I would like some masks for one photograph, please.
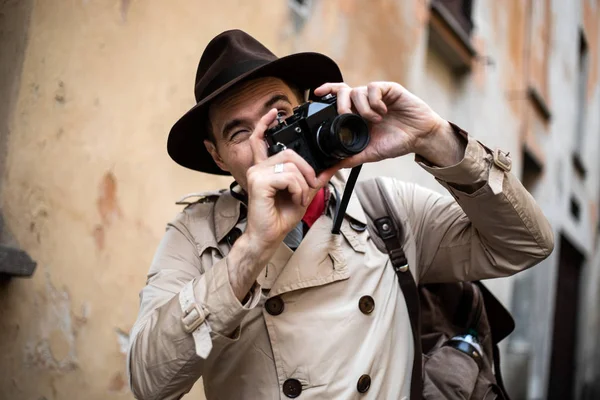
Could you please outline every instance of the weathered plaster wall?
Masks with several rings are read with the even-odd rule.
[[[515,173],[522,171],[521,147],[529,128],[528,77],[539,87],[553,113],[552,123],[534,138],[538,151],[547,161],[534,194],[558,231],[567,231],[590,255],[593,250],[594,215],[597,203],[598,142],[599,116],[589,111],[584,157],[590,170],[587,182],[574,181],[570,158],[575,120],[577,30],[584,14],[591,47],[597,52],[598,20],[598,1],[584,0],[583,6],[559,0],[543,1],[533,30],[529,30],[528,1],[475,1],[473,41],[482,57],[474,60],[472,74],[455,80],[428,46],[427,4],[426,0],[316,0],[307,19],[291,12],[287,0],[232,0],[190,2],[175,0],[165,3],[124,0],[2,1],[2,28],[14,26],[16,42],[0,39],[3,58],[0,64],[0,125],[7,152],[0,182],[0,207],[17,243],[39,263],[33,279],[15,280],[0,289],[0,371],[11,371],[0,375],[0,399],[84,399],[131,398],[125,379],[125,357],[121,350],[137,313],[138,295],[153,253],[167,223],[178,210],[174,203],[182,194],[224,187],[230,180],[184,170],[171,161],[165,151],[166,136],[173,122],[193,103],[192,87],[198,58],[208,40],[225,29],[240,28],[249,31],[278,54],[308,50],[325,52],[338,61],[350,85],[381,79],[398,81],[436,107],[443,116],[457,123],[491,147],[499,147],[512,153]],[[543,398],[547,378],[556,256],[531,271],[534,322],[528,329],[531,347],[526,353],[530,367],[525,370],[527,398]],[[366,167],[362,178],[384,173],[440,190],[440,186],[414,163],[411,156]],[[568,197],[574,191],[582,198],[584,223],[576,224],[568,220]],[[510,306],[515,278],[488,282],[503,302]],[[591,75],[587,95],[591,110],[598,110],[597,76]],[[593,304],[596,285],[588,284],[583,304]],[[533,40],[547,47],[537,48],[530,64],[527,50]],[[598,256],[587,269],[597,283]],[[14,57],[7,61],[3,54],[15,43]],[[199,384],[190,398],[203,398]],[[598,333],[598,321],[584,326]],[[546,82],[538,71],[549,70]],[[594,364],[587,357],[583,366]]]

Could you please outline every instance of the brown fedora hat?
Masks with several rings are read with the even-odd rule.
[[[197,104],[175,123],[169,134],[167,145],[168,152],[172,159],[182,166],[195,170],[213,174],[230,175],[218,167],[205,147],[203,142],[207,135],[206,131],[208,106],[213,99],[236,84],[246,80],[270,76],[277,77],[293,83],[302,89],[313,89],[326,82],[343,82],[342,75],[336,63],[327,56],[317,53],[299,53],[279,58],[254,38],[240,30],[229,30],[218,35],[208,44],[201,57],[197,70],[194,91]]]

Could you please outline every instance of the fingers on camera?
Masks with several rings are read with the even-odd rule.
[[[382,88],[376,84],[372,83],[367,86],[367,95],[370,106],[374,110],[379,114],[383,116],[387,113],[387,107],[383,99],[383,95]]]
[[[339,83],[327,83],[322,85],[316,89],[314,90],[314,94],[318,96],[324,96],[328,94],[338,95],[336,94],[342,89],[346,88],[350,88],[347,84],[342,82],[337,82]]]
[[[357,89],[353,90],[351,94],[351,99],[354,106],[360,115],[364,118],[370,121],[375,123],[381,121],[381,117],[371,106],[368,97],[367,93],[366,88],[361,88],[361,90]]]

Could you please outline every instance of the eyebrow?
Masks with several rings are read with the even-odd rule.
[[[281,101],[283,101],[291,105],[291,102],[287,96],[283,94],[273,95],[266,103],[265,102],[264,109],[269,109],[275,104]]]
[[[222,133],[222,138],[226,138],[228,133],[237,127],[244,124],[248,120],[244,119],[234,119],[229,121],[228,121],[223,128]]]
[[[248,119],[239,118],[235,118],[227,122],[224,126],[222,130],[222,137],[226,139],[228,132],[243,124],[248,122]],[[269,110],[272,106],[281,101],[285,102],[291,105],[291,102],[288,97],[284,94],[276,94],[271,97],[263,106],[263,110]]]

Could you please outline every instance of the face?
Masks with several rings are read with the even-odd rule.
[[[293,108],[299,105],[301,100],[296,92],[283,81],[277,78],[268,77],[250,81],[226,93],[212,103],[209,109],[209,118],[215,143],[205,140],[204,144],[219,167],[224,170],[230,172],[236,181],[245,189],[247,188],[246,179],[246,173],[253,163],[252,151],[248,139],[259,121],[271,108],[277,108],[281,117],[285,118],[291,115]]]

